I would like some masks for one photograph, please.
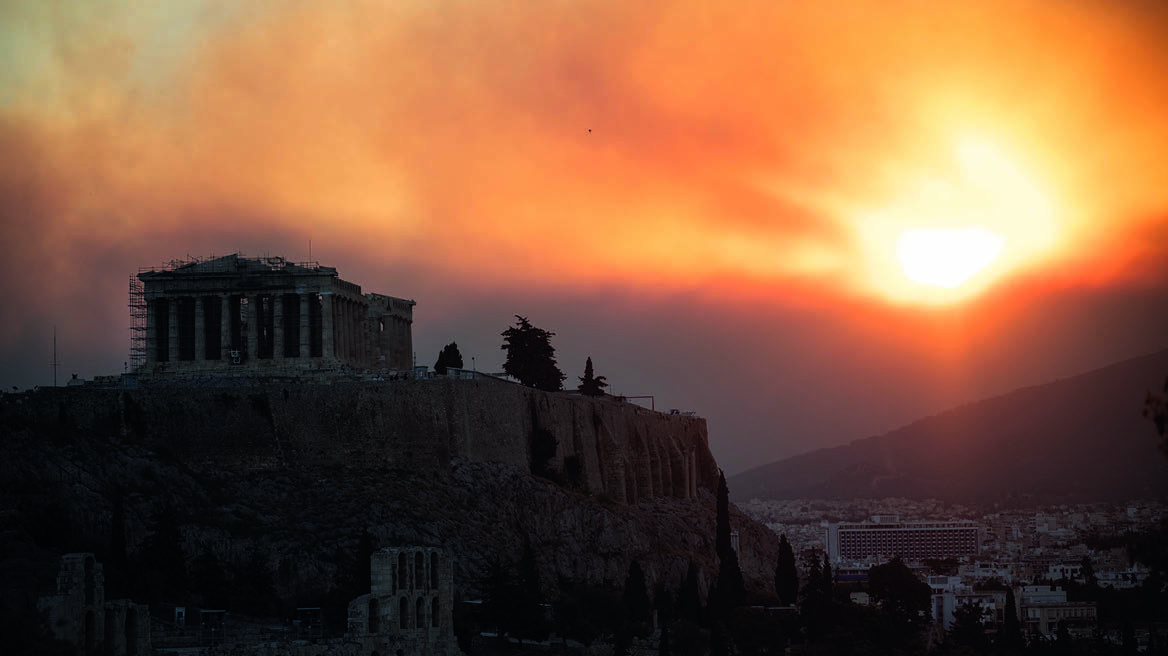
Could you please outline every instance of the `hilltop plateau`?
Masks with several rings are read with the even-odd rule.
[[[677,591],[691,561],[707,583],[717,572],[714,556],[716,464],[709,451],[704,419],[666,415],[615,400],[546,393],[489,379],[316,383],[257,380],[176,382],[143,389],[54,388],[4,396],[0,403],[0,520],[6,557],[2,571],[7,599],[29,598],[52,581],[60,553],[92,550],[105,565],[107,594],[280,615],[300,606],[321,606],[334,624],[343,624],[347,601],[368,591],[368,553],[386,545],[442,546],[453,555],[456,596],[479,598],[490,576],[516,572],[525,553],[532,554],[546,597],[566,582],[620,588],[632,559],[641,563],[651,590]],[[741,561],[749,589],[768,590],[778,543],[774,534],[735,511],[730,519],[741,535]]]

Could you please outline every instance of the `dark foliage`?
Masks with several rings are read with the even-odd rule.
[[[191,590],[198,595],[197,604],[204,608],[221,609],[227,609],[229,602],[227,576],[217,557],[210,550],[206,550],[193,561],[191,568]]]
[[[550,472],[548,465],[551,459],[555,457],[557,449],[557,442],[553,434],[545,428],[536,428],[532,433],[530,439],[530,470],[533,475],[547,477]]]
[[[880,605],[890,616],[896,629],[906,634],[912,633],[923,626],[928,619],[932,592],[930,587],[922,581],[897,557],[884,564],[869,568],[869,580],[870,592]]]
[[[448,368],[454,368],[459,369],[463,368],[463,359],[456,342],[451,342],[442,348],[434,367],[435,372],[444,376],[447,372]]]
[[[579,377],[580,383],[577,390],[582,394],[590,396],[601,396],[605,394],[604,389],[608,384],[604,376],[594,376],[593,365],[590,356],[586,360],[586,364],[583,377]]]
[[[172,599],[175,593],[181,594],[187,590],[188,583],[184,553],[181,546],[182,538],[175,512],[170,510],[159,513],[153,520],[154,530],[148,537],[128,571],[131,581],[131,589],[137,598],[155,603]]]
[[[982,652],[988,649],[989,643],[985,623],[988,617],[987,613],[982,607],[968,603],[954,609],[954,619],[948,637],[953,643]]]
[[[697,569],[694,563],[690,562],[687,569],[687,573],[678,595],[677,613],[680,619],[696,624],[701,624],[703,619],[703,610]]]
[[[720,561],[726,560],[733,551],[731,540],[731,530],[729,522],[729,512],[728,489],[723,471],[719,470],[719,479],[716,497],[716,554]]]
[[[4,653],[21,654],[42,654],[46,656],[64,656],[79,653],[75,646],[54,637],[46,613],[37,610],[32,602],[21,603],[15,599],[0,598],[0,632],[4,637]]]
[[[574,640],[588,646],[605,636],[614,636],[619,632],[626,615],[624,603],[620,596],[615,593],[598,587],[581,584],[570,585],[561,583],[558,599],[553,603],[556,631],[562,638]]]
[[[1168,455],[1168,379],[1166,377],[1161,394],[1148,393],[1146,397],[1142,415],[1152,421],[1161,438],[1160,447],[1167,457]]]
[[[755,607],[744,607],[735,610],[728,623],[728,627],[736,653],[755,655],[784,654],[787,646],[788,632],[796,632],[798,627],[788,625],[778,618],[768,614],[764,609]]]
[[[781,534],[780,540],[778,560],[775,572],[775,589],[781,603],[785,605],[792,605],[796,603],[798,592],[798,574],[793,550],[785,534]]]
[[[1016,599],[1012,588],[1007,587],[1003,623],[997,635],[997,646],[1001,652],[1011,653],[1023,647],[1024,641],[1019,620]]]
[[[500,347],[508,353],[502,369],[524,385],[547,391],[559,391],[566,376],[559,370],[555,358],[555,350],[549,339],[556,333],[534,327],[525,316],[515,315],[517,320],[516,325],[501,332],[505,343]]]
[[[646,628],[652,619],[652,607],[647,592],[644,572],[637,561],[633,560],[630,564],[624,585],[623,598],[630,621],[636,624],[643,624]]]
[[[821,587],[823,595],[829,599],[833,597],[834,584],[834,575],[826,552],[824,555],[821,573]]]
[[[520,560],[514,568],[494,567],[485,585],[486,598],[483,610],[483,621],[501,636],[505,635],[521,640],[541,641],[547,638],[550,628],[543,607],[543,599],[540,582],[541,578],[533,549],[530,544],[526,544]]]
[[[722,615],[744,603],[745,586],[737,554],[732,547],[729,519],[728,490],[724,475],[720,470],[717,496],[716,537],[716,549],[719,562],[719,572],[715,591],[711,596],[711,606],[716,615]]]

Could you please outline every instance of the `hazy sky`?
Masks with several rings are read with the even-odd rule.
[[[553,332],[561,366],[574,384],[588,355],[619,393],[656,395],[657,407],[691,409],[709,419],[712,450],[729,474],[805,450],[875,434],[955,404],[1168,347],[1168,48],[1168,15],[1154,3],[1066,2],[956,3],[638,2],[299,1],[83,3],[0,1],[0,267],[0,385],[47,385],[54,324],[63,378],[121,372],[128,347],[127,283],[138,268],[192,255],[269,254],[318,259],[367,290],[416,298],[414,337],[419,364],[433,364],[442,345],[454,339],[486,371],[501,367],[500,334],[517,312]],[[987,266],[953,288],[921,284],[913,266],[942,270],[966,259]],[[957,240],[925,242],[920,261],[905,259],[913,237],[935,233]]]

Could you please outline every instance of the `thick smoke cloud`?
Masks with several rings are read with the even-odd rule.
[[[8,301],[0,336],[4,386],[46,383],[51,329],[56,324],[66,369],[87,375],[120,372],[126,348],[126,280],[140,266],[211,253],[279,254],[324,260],[369,289],[418,298],[418,361],[427,365],[442,344],[456,338],[497,368],[497,334],[518,311],[557,330],[569,375],[589,354],[623,392],[649,391],[708,415],[727,469],[813,446],[851,439],[973,396],[1065,374],[1165,345],[1137,314],[1163,299],[1166,211],[1159,174],[1167,154],[1165,57],[1157,39],[1165,17],[1154,6],[1058,5],[814,4],[606,3],[312,2],[226,4],[170,3],[150,10],[114,3],[99,10],[68,3],[9,3],[0,10],[0,234],[7,251],[0,265],[0,289]],[[921,174],[945,175],[954,134],[982,134],[1015,155],[1055,202],[1059,234],[1052,248],[1020,260],[982,295],[955,308],[922,308],[887,298],[861,216],[905,192]]]

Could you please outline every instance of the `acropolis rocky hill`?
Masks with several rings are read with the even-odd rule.
[[[119,563],[129,571],[167,549],[181,552],[193,605],[200,602],[196,569],[215,563],[228,583],[260,573],[285,608],[328,605],[360,594],[362,550],[398,544],[442,546],[454,557],[456,595],[473,599],[490,571],[513,566],[530,546],[547,593],[566,581],[620,587],[632,559],[641,562],[650,584],[676,591],[691,560],[708,581],[714,574],[714,492],[718,475],[703,419],[664,414],[621,401],[539,391],[493,379],[324,380],[266,378],[157,380],[138,390],[87,385],[5,395],[0,402],[0,474],[6,550],[34,571],[68,551],[93,551],[107,563],[107,580],[117,581]],[[735,511],[731,521],[740,534],[740,558],[749,588],[768,589],[777,546],[774,535]],[[554,437],[554,454],[532,475],[532,444]],[[166,590],[164,596],[183,597],[183,590]]]

